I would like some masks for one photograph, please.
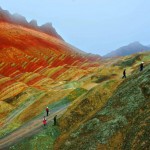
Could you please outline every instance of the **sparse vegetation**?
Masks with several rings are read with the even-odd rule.
[[[133,74],[119,86],[115,92],[103,106],[103,107],[92,116],[88,120],[81,124],[76,129],[72,130],[64,141],[60,142],[62,138],[58,139],[62,146],[55,145],[57,149],[69,150],[70,149],[74,150],[79,149],[85,150],[90,149],[122,149],[126,150],[133,149],[137,150],[138,149],[147,150],[150,148],[149,137],[148,133],[149,133],[149,125],[150,117],[149,119],[150,113],[149,109],[150,103],[149,104],[150,94],[150,65],[145,68],[146,69],[142,72],[136,72]]]
[[[16,145],[10,147],[9,149],[12,150],[31,150],[35,149],[42,150],[53,150],[53,146],[55,141],[58,136],[59,136],[60,132],[59,128],[57,126],[53,126],[50,124],[47,126],[42,128],[44,129],[37,135],[35,135],[27,139],[20,141],[20,143]]]
[[[135,55],[137,56],[127,58],[127,59],[117,63],[118,64],[114,64],[120,66],[123,68],[131,66],[137,61],[140,61],[141,60],[141,56],[139,55]]]

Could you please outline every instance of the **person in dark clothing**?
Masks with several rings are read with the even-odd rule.
[[[57,114],[54,118],[54,127],[57,123],[56,118],[57,116]]]
[[[143,71],[144,67],[144,63],[143,61],[140,65],[140,71]]]
[[[124,78],[126,78],[126,69],[124,69],[123,74],[122,80]]]
[[[46,111],[48,117],[49,112],[49,108],[47,106]]]

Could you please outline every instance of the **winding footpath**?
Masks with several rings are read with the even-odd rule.
[[[42,117],[38,118],[37,118],[29,122],[21,127],[10,134],[1,139],[0,140],[0,150],[5,150],[9,149],[10,146],[15,144],[21,140],[25,138],[29,137],[39,132],[43,129]],[[59,118],[67,109],[68,105],[66,107],[66,105],[62,107],[60,107],[50,112],[50,114],[47,118],[47,123],[49,124],[53,122],[53,119],[55,115],[58,115]]]

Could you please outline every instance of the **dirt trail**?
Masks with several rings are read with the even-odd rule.
[[[23,138],[28,137],[34,134],[39,132],[42,128],[43,127],[42,120],[43,118],[41,117],[39,118],[38,118],[24,125],[18,129],[7,136],[1,139],[0,140],[0,150],[6,150],[12,145],[18,142],[23,139]],[[47,118],[47,122],[49,123],[53,121],[53,117],[57,114],[59,118],[64,112],[65,112],[68,106],[66,106],[59,108],[52,112],[49,113],[51,113]]]
[[[44,96],[46,94],[41,94],[38,98],[38,99],[33,99],[33,96],[30,98],[31,99],[23,103],[23,105],[22,105],[13,111],[6,120],[5,122],[6,122],[2,127],[2,129],[6,128],[7,126],[8,125],[20,114],[28,107],[34,103],[34,102],[39,100],[40,98]]]

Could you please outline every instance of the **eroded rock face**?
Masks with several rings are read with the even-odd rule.
[[[0,6],[0,20],[3,21],[7,21],[11,19],[10,17],[10,13],[6,10],[3,10]]]
[[[4,9],[0,8],[0,23],[1,21],[6,22],[8,22],[14,24],[20,25],[30,28],[38,30],[47,34],[53,36],[62,40],[64,39],[57,33],[55,29],[52,25],[52,23],[47,23],[41,26],[39,26],[38,27],[37,22],[36,20],[32,20],[29,22],[27,21],[25,17],[21,15],[16,13],[16,14],[11,15],[7,10],[2,10]]]
[[[17,13],[13,14],[12,16],[10,15],[11,19],[11,23],[12,22],[20,24],[28,25],[28,23],[25,17]]]
[[[37,25],[37,21],[36,20],[32,20],[28,23],[30,23],[32,27],[33,25],[35,28],[39,25]]]
[[[57,34],[55,33],[57,33],[55,29],[52,25],[52,23],[48,23],[44,24],[38,28],[43,32],[46,33],[55,37],[60,37],[58,38],[63,39]]]
[[[118,88],[114,94],[109,100],[105,107],[98,112],[88,121],[84,124],[79,127],[76,131],[72,132],[68,140],[69,144],[63,145],[62,144],[61,149],[66,150],[73,149],[71,150],[80,149],[84,150],[97,149],[114,149],[114,148],[127,150],[130,149],[149,149],[150,145],[150,139],[148,133],[150,133],[150,108],[150,65],[148,65],[143,72],[136,72],[123,82]]]

